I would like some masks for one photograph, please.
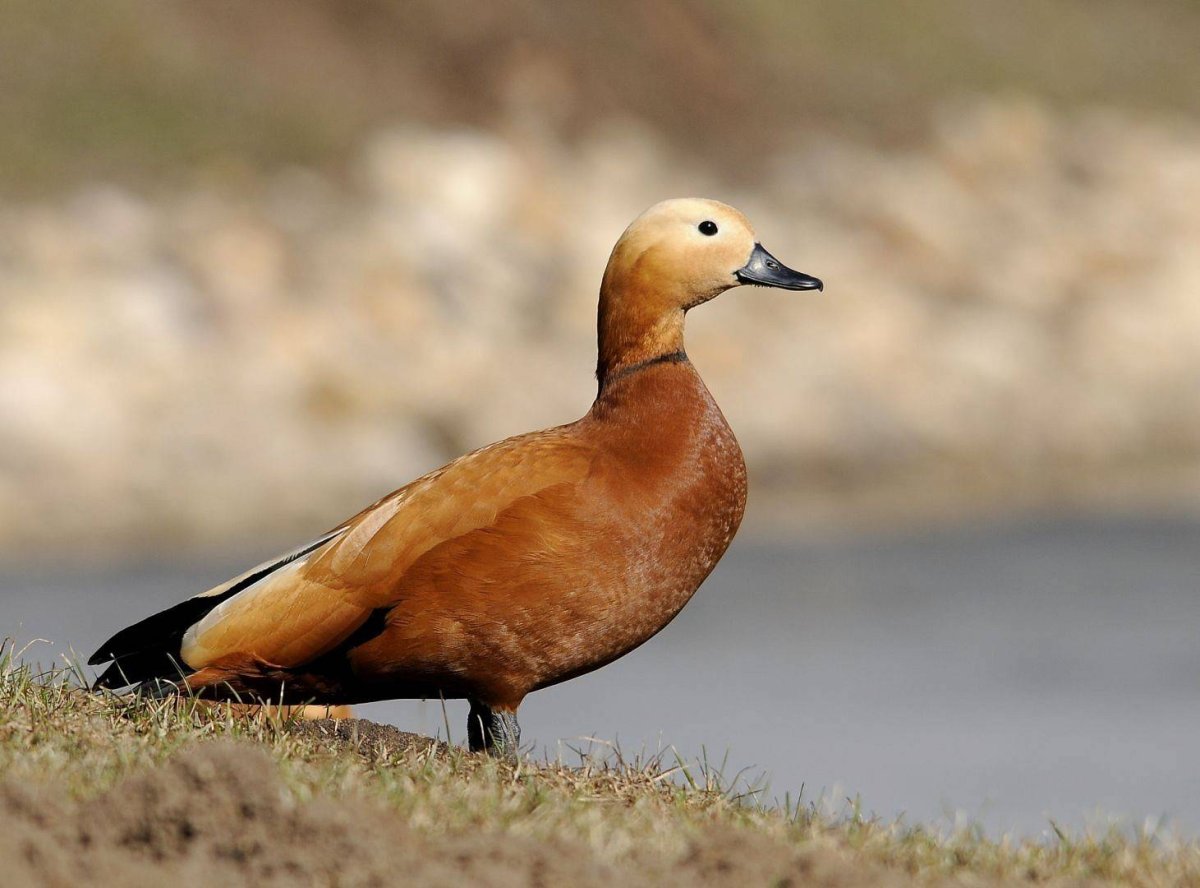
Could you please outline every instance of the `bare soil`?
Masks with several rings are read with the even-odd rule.
[[[446,743],[421,735],[401,730],[393,726],[355,718],[336,719],[327,718],[297,721],[287,728],[291,734],[320,741],[322,745],[332,750],[353,752],[374,762],[383,757],[395,758],[426,751],[431,748],[437,753],[444,753],[448,748]]]
[[[282,783],[274,760],[254,744],[217,739],[188,746],[160,766],[133,774],[102,795],[85,801],[71,801],[61,787],[10,781],[0,784],[0,856],[6,885],[93,885],[158,886],[174,882],[217,885],[546,885],[609,886],[618,878],[625,884],[690,885],[889,885],[909,882],[905,876],[824,848],[796,849],[745,830],[712,827],[695,836],[682,856],[674,859],[647,850],[619,866],[601,860],[587,847],[564,840],[537,840],[509,833],[481,831],[440,835],[411,828],[396,811],[371,800],[294,800]],[[431,741],[370,722],[302,722],[294,729],[304,734],[328,736],[334,747],[407,749]]]

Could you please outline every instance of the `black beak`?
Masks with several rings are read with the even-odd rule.
[[[823,282],[819,279],[791,269],[781,263],[760,245],[756,243],[747,265],[734,273],[740,284],[750,284],[794,290],[823,290]]]

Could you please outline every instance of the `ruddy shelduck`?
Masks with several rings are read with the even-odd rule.
[[[634,649],[663,629],[689,600],[728,548],[743,516],[747,487],[744,459],[733,433],[683,348],[686,312],[743,283],[794,290],[822,289],[822,281],[785,267],[760,245],[746,217],[730,206],[704,199],[674,199],[657,204],[638,217],[619,238],[603,275],[598,309],[598,394],[588,413],[575,423],[514,437],[477,450],[401,488],[309,543],[117,633],[88,662],[112,662],[95,684],[113,689],[134,685],[149,693],[193,692],[203,697],[285,703],[345,704],[397,698],[467,698],[469,748],[513,756],[520,742],[517,710],[528,693],[597,669]]]

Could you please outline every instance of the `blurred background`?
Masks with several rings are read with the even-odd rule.
[[[0,14],[0,636],[49,639],[28,656],[87,653],[111,631],[323,530],[390,490],[466,451],[511,434],[578,418],[593,398],[595,293],[610,247],[633,216],[665,196],[708,195],[743,208],[776,256],[827,281],[824,295],[738,289],[689,318],[688,349],[740,438],[752,477],[747,521],[727,561],[661,638],[607,670],[531,698],[522,721],[543,749],[588,733],[633,747],[729,750],[731,765],[769,771],[773,790],[834,800],[861,791],[866,808],[928,820],[963,812],[998,830],[1118,818],[1200,827],[1196,700],[1200,672],[1200,262],[1200,6],[1188,0],[906,0],[899,2],[668,0],[546,4],[307,0],[62,4],[9,0]],[[441,730],[442,710],[413,703],[367,709],[408,729]]]

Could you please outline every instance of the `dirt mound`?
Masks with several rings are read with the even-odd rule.
[[[425,736],[400,730],[390,725],[376,723],[365,719],[318,719],[296,722],[288,727],[288,732],[297,736],[319,740],[324,746],[351,751],[373,761],[381,757],[422,752],[432,749],[436,752],[443,752],[448,748],[446,744]]]
[[[412,884],[598,884],[611,878],[608,869],[577,849],[560,843],[481,835],[431,839],[414,832],[388,810],[370,803],[294,802],[279,780],[274,763],[263,751],[245,744],[214,742],[186,748],[164,766],[129,777],[106,794],[82,804],[68,804],[51,788],[34,788],[10,783],[0,786],[0,815],[7,827],[0,833],[0,858],[7,885],[161,885],[168,880],[221,885],[393,884],[399,872]]]
[[[662,884],[695,885],[782,886],[826,886],[833,888],[866,885],[881,888],[911,884],[911,880],[899,873],[865,861],[848,861],[843,853],[827,847],[790,847],[768,837],[748,831],[714,827],[692,841],[685,856],[673,865]]]
[[[523,885],[608,886],[619,878],[627,884],[686,885],[888,885],[907,880],[869,864],[851,862],[832,849],[791,847],[744,830],[713,828],[694,837],[682,857],[673,860],[652,848],[641,849],[627,865],[615,866],[600,860],[584,845],[559,839],[545,840],[490,831],[431,836],[407,826],[396,812],[368,799],[295,801],[280,779],[274,762],[263,750],[245,743],[213,741],[187,747],[161,766],[132,775],[102,795],[81,803],[69,801],[60,787],[9,782],[0,785],[0,867],[5,884],[158,886],[170,882],[231,885],[385,885],[389,884],[518,886]],[[352,746],[360,752],[406,749],[432,741],[372,723],[318,722],[298,725],[298,731]]]

